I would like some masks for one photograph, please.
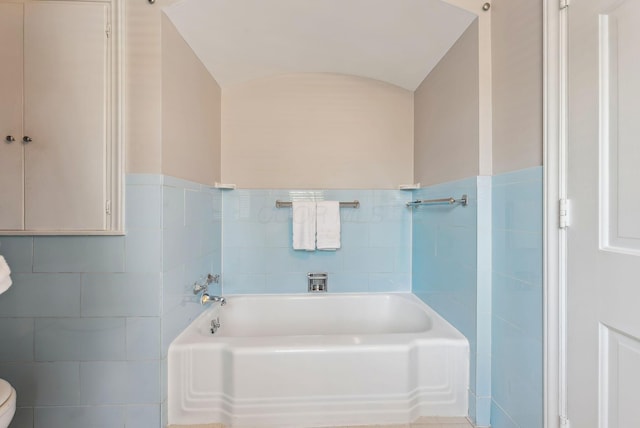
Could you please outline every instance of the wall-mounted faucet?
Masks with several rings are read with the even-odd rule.
[[[219,302],[222,306],[226,304],[226,300],[224,297],[216,296],[210,296],[208,293],[208,286],[212,283],[218,284],[220,280],[220,274],[211,275],[213,274],[208,274],[203,282],[194,281],[193,289],[193,293],[196,294],[201,293],[199,301],[203,305],[208,302]]]
[[[211,334],[215,334],[218,328],[220,328],[221,324],[220,325],[219,317],[215,318],[216,319],[211,320],[211,326],[210,328]]]
[[[224,297],[218,296],[211,296],[205,292],[201,295],[200,300],[201,305],[203,305],[208,302],[219,302],[222,307],[226,304],[226,300]]]
[[[327,286],[328,274],[326,273],[307,273],[308,283],[308,292],[312,293],[323,292],[328,292]]]

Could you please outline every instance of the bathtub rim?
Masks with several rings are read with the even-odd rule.
[[[403,345],[416,342],[431,341],[434,346],[446,343],[450,345],[470,346],[468,339],[441,315],[430,306],[413,293],[401,292],[378,292],[374,293],[324,293],[320,294],[304,293],[271,294],[267,293],[259,294],[230,294],[225,296],[229,304],[237,299],[325,299],[346,297],[350,298],[366,296],[387,296],[402,299],[421,308],[431,320],[431,328],[423,332],[361,334],[354,333],[336,334],[293,335],[275,336],[217,336],[209,334],[203,334],[197,324],[208,324],[218,310],[224,311],[224,307],[215,304],[203,311],[171,342],[168,352],[173,348],[197,345],[204,341],[204,346],[231,346],[239,348],[294,346],[309,349],[314,348],[321,349],[326,346],[338,347],[358,345],[362,346]],[[326,339],[318,344],[318,338],[327,338],[333,338],[329,343]]]

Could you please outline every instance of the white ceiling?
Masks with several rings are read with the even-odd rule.
[[[474,19],[475,15],[438,0],[185,0],[166,9],[166,13],[188,43],[222,87],[258,78],[288,73],[305,72],[326,72],[356,75],[384,81],[414,91]]]

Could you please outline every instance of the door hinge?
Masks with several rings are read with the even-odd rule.
[[[108,200],[106,202],[106,213],[107,215],[111,215],[111,202],[112,201]]]
[[[570,1],[572,0],[559,0],[560,4],[560,10],[567,8],[570,6]]]
[[[110,38],[111,34],[111,24],[107,24],[105,32],[106,33],[106,37],[109,38]]]
[[[566,229],[570,224],[570,201],[567,199],[559,199],[559,229]]]
[[[570,423],[569,419],[565,416],[560,416],[560,426],[563,428],[570,428]]]

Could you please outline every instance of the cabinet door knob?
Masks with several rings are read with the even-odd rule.
[[[27,136],[24,136],[22,140],[24,144],[32,142],[33,141],[31,137]]]
[[[8,143],[11,143],[15,141],[15,139],[12,135],[8,135],[5,137],[5,141]]]

